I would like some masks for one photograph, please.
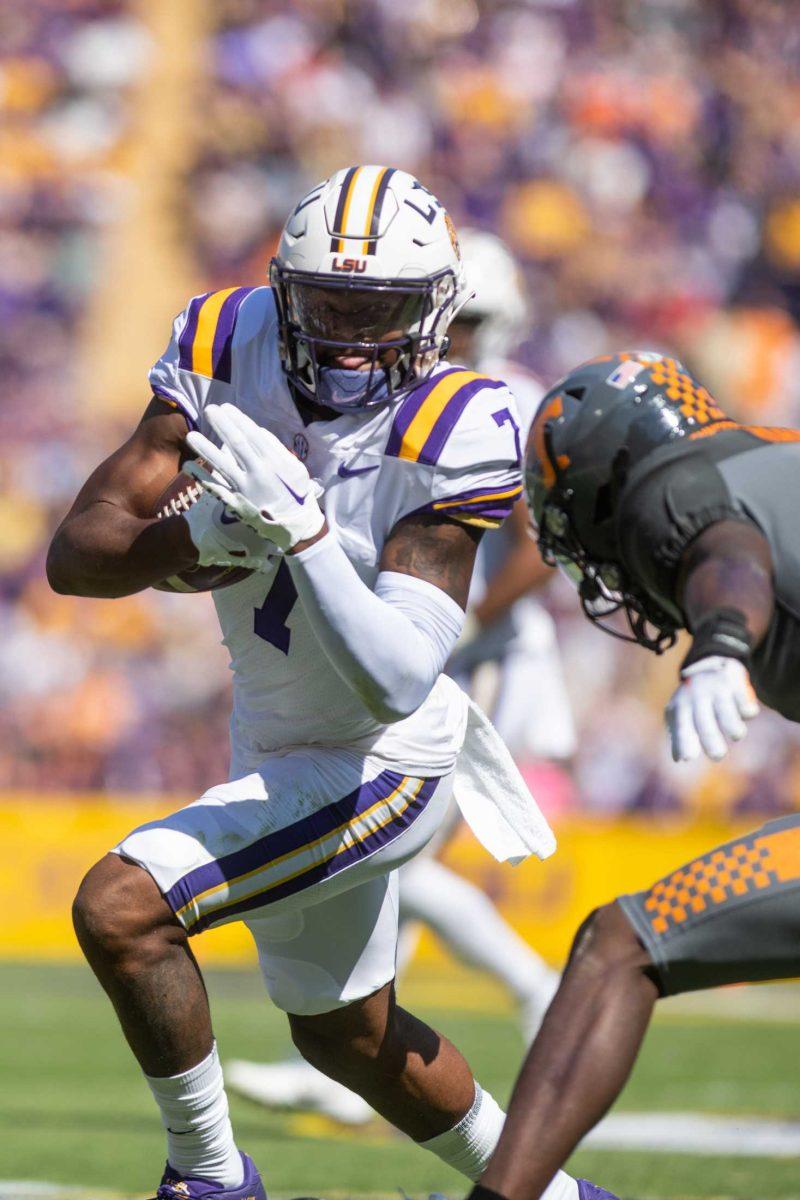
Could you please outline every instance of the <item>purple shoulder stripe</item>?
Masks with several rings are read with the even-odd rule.
[[[160,385],[151,383],[151,389],[154,395],[168,404],[180,411],[187,421],[190,430],[197,430],[197,424],[194,418],[187,409],[185,401],[180,397],[171,393]]]
[[[215,332],[212,353],[212,361],[214,365],[213,379],[231,383],[232,361],[232,345],[236,322],[241,305],[246,298],[254,291],[254,287],[239,287],[227,297],[221,308]]]
[[[436,464],[457,422],[471,399],[483,390],[504,388],[507,386],[502,382],[482,377],[466,383],[455,392],[436,421],[418,456],[418,462],[430,465]]]
[[[197,326],[200,310],[205,302],[212,293],[210,292],[193,298],[189,303],[186,323],[179,337],[178,345],[179,349],[179,368],[191,371],[192,367],[192,359],[193,345],[197,330]]]
[[[476,517],[501,523],[509,516],[512,509],[522,494],[522,485],[518,484],[505,487],[499,487],[486,484],[480,487],[432,500],[410,515],[433,513],[443,516],[463,517]]]
[[[406,432],[432,390],[442,379],[456,371],[463,370],[458,367],[452,367],[425,380],[402,400],[396,413],[385,451],[386,456],[398,456]]]

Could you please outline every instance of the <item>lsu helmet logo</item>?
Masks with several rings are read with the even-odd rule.
[[[331,270],[339,272],[356,273],[362,273],[366,271],[367,264],[365,259],[347,258],[341,259],[337,257],[333,259]]]

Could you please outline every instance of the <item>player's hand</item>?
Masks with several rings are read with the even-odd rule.
[[[746,722],[758,714],[759,708],[745,665],[737,659],[711,655],[694,663],[681,672],[681,682],[668,703],[665,713],[673,757],[676,762],[694,760],[703,752],[712,760],[719,761],[727,754],[730,744],[743,739],[747,731]]]
[[[191,540],[197,551],[197,566],[217,565],[238,566],[257,571],[270,570],[270,554],[268,544],[253,530],[237,518],[229,515],[223,502],[206,490],[181,514],[188,527]],[[213,481],[212,475],[196,462],[190,461],[184,465],[184,471],[203,485]]]
[[[192,450],[212,465],[222,480],[210,479],[200,481],[208,492],[222,501],[231,513],[284,553],[298,543],[314,537],[324,525],[324,517],[317,501],[317,488],[304,465],[273,435],[231,404],[207,407],[206,417],[223,444],[220,448],[199,432],[191,431],[186,439]]]

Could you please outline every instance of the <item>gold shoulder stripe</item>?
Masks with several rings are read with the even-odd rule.
[[[213,360],[213,343],[221,310],[225,300],[238,289],[234,287],[211,293],[204,302],[199,311],[196,331],[192,344],[192,371],[212,378],[214,373]]]
[[[466,384],[484,377],[478,373],[464,370],[450,373],[443,377],[431,390],[405,432],[397,457],[416,462],[434,426],[457,391]]]

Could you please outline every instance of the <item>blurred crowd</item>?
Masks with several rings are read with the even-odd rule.
[[[196,0],[204,68],[188,172],[177,189],[180,209],[172,215],[201,287],[260,283],[284,218],[303,190],[338,167],[359,161],[388,162],[414,171],[444,201],[456,221],[497,231],[519,258],[531,301],[529,332],[517,356],[546,383],[591,354],[634,345],[673,351],[691,365],[733,414],[763,423],[796,424],[800,418],[800,31],[794,6],[770,0],[408,0]],[[119,439],[119,412],[86,420],[75,362],[85,331],[86,306],[103,268],[104,233],[130,203],[133,97],[152,81],[153,35],[144,0],[31,0],[0,7],[0,782],[12,788],[198,792],[226,772],[226,667],[208,597],[173,597],[150,592],[127,601],[88,602],[50,595],[41,575],[47,536],[92,465]],[[660,708],[672,682],[674,663],[643,663],[643,652],[605,641],[576,616],[571,597],[556,586],[549,598],[561,631],[569,678],[582,681],[576,701],[581,737],[570,793],[593,810],[666,809],[685,803],[780,811],[791,808],[800,750],[785,724],[766,717],[723,772],[664,770]]]

